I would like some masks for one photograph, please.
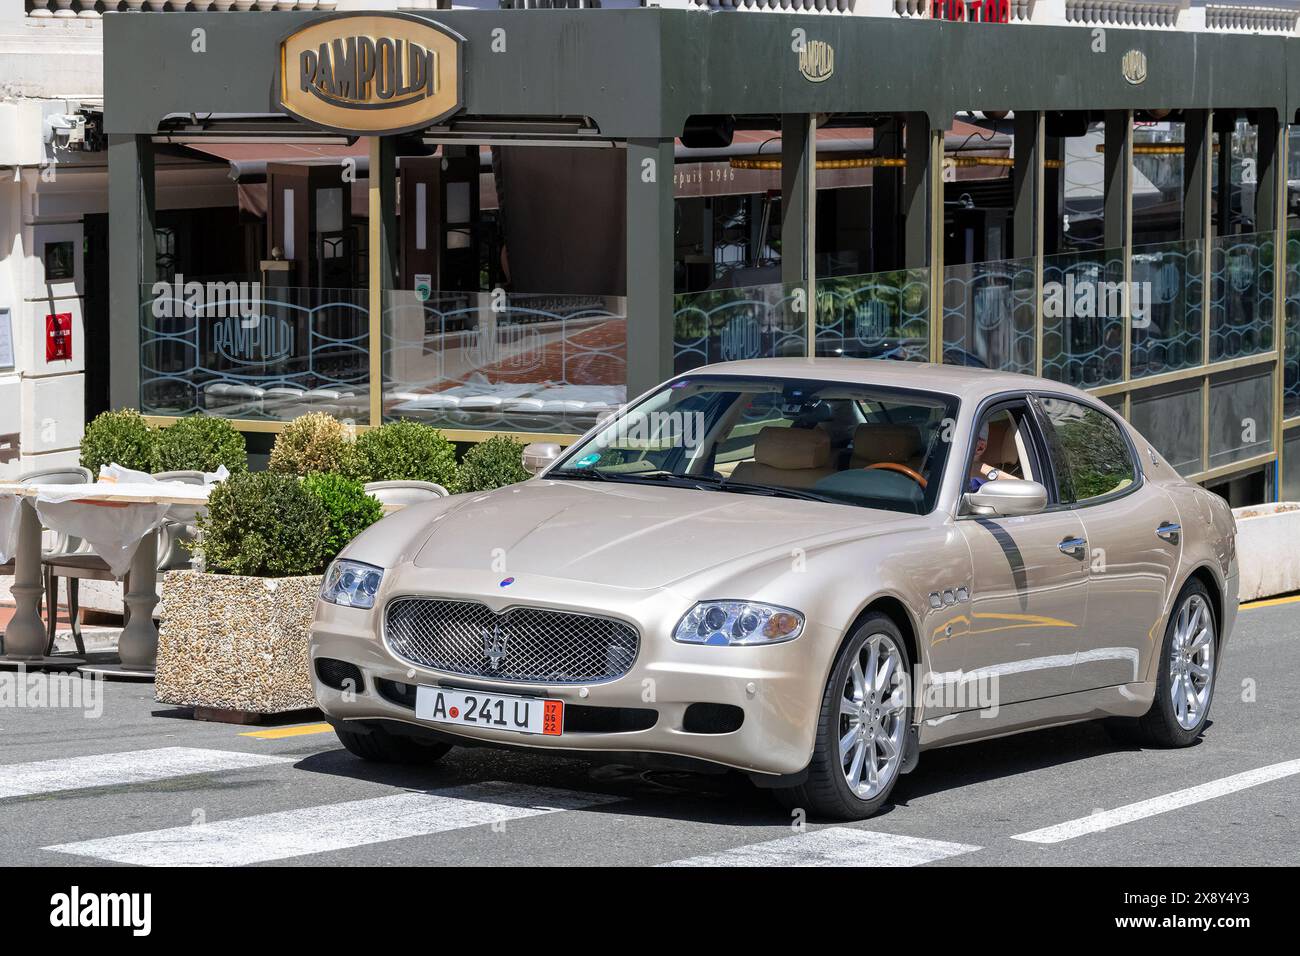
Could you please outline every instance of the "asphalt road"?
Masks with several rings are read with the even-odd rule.
[[[1181,751],[1142,751],[1113,743],[1098,724],[1083,724],[928,753],[895,790],[893,807],[863,824],[793,827],[790,816],[740,778],[599,768],[574,760],[456,749],[436,765],[420,768],[368,765],[345,752],[327,730],[268,739],[244,735],[253,728],[198,722],[154,701],[150,684],[107,683],[99,717],[75,707],[0,706],[0,865],[57,865],[217,863],[303,865],[491,864],[844,863],[948,866],[1014,864],[1215,866],[1294,863],[1300,856],[1300,704],[1300,603],[1244,609],[1223,662],[1209,729],[1200,744]]]

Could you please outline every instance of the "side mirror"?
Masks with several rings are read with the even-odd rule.
[[[523,467],[532,475],[537,475],[557,459],[561,451],[561,446],[556,443],[530,443],[523,449],[522,458]]]
[[[1034,514],[1043,510],[1047,503],[1047,490],[1042,484],[1032,481],[1008,478],[985,482],[977,491],[965,493],[963,500],[968,510],[974,514],[1005,517]]]

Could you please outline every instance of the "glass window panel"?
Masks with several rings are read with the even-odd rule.
[[[1060,178],[1060,207],[1062,211],[1060,226],[1059,249],[1065,252],[1099,251],[1104,247],[1103,215],[1105,130],[1103,122],[1089,123],[1085,136],[1063,138],[1063,169]]]
[[[1290,232],[1287,242],[1285,300],[1284,304],[1285,322],[1283,405],[1285,417],[1300,416],[1300,232]]]
[[[929,355],[929,269],[912,269],[853,276],[819,279],[817,283],[816,352],[818,356],[865,358],[889,358],[927,362]]]
[[[1034,289],[1034,259],[1024,258],[949,266],[944,271],[944,363],[999,369],[1033,374],[1035,368]]]
[[[625,297],[512,293],[502,301],[491,293],[435,292],[422,303],[411,290],[387,293],[384,317],[384,410],[386,419],[412,419],[443,428],[582,433],[626,401],[626,301]]]
[[[802,356],[807,354],[807,313],[796,308],[800,300],[806,297],[802,286],[775,284],[717,289],[675,296],[674,305],[674,374],[711,363],[751,358]]]
[[[1134,134],[1132,226],[1135,246],[1172,242],[1182,239],[1183,183],[1185,125],[1180,122],[1159,121],[1155,122],[1135,122]]]
[[[1216,237],[1211,244],[1210,360],[1219,361],[1269,351],[1274,347],[1273,290],[1274,241],[1271,232]]]
[[[1201,363],[1202,334],[1203,244],[1198,240],[1135,247],[1132,256],[1130,297],[1132,314],[1130,376],[1134,378],[1195,366]]]
[[[1120,250],[1101,250],[1093,252],[1067,253],[1044,257],[1043,344],[1043,376],[1079,387],[1092,388],[1121,381],[1123,371],[1123,264]]]
[[[264,288],[254,281],[187,279],[182,289],[171,283],[142,286],[140,409],[146,414],[174,416],[201,413],[229,418],[286,421],[315,411],[360,424],[369,424],[369,314],[367,289]]]
[[[343,188],[331,188],[315,190],[316,208],[316,229],[318,233],[338,232],[342,229],[343,217]]]
[[[446,183],[446,223],[461,224],[469,222],[471,213],[471,202],[470,183],[457,181]]]
[[[1118,492],[1131,485],[1135,477],[1134,465],[1127,442],[1115,421],[1098,410],[1067,400],[1044,397],[1040,402],[1049,423],[1048,441],[1061,500],[1067,503],[1080,502]]]

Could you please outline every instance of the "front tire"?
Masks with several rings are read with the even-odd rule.
[[[422,764],[431,763],[441,758],[452,748],[449,744],[441,743],[423,744],[409,738],[393,734],[381,728],[375,728],[363,733],[335,726],[335,732],[343,746],[353,754],[365,760],[376,762],[406,764]]]
[[[807,778],[802,784],[774,791],[777,799],[790,809],[802,808],[812,816],[841,820],[860,820],[872,816],[887,802],[903,763],[912,710],[909,699],[910,665],[906,645],[896,624],[884,614],[874,613],[868,616],[843,646],[833,666],[821,703],[816,738]]]
[[[1191,579],[1182,589],[1171,613],[1161,647],[1155,697],[1149,711],[1138,719],[1113,718],[1106,724],[1113,734],[1123,740],[1160,748],[1186,747],[1194,743],[1204,730],[1208,718],[1217,670],[1217,636],[1212,604],[1207,589],[1199,580]]]

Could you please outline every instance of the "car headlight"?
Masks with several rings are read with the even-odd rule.
[[[761,645],[790,641],[800,636],[804,623],[804,615],[791,609],[759,603],[734,601],[699,602],[682,618],[675,630],[673,637],[677,642],[713,645]]]
[[[367,609],[373,608],[375,596],[383,577],[383,569],[360,562],[341,559],[335,561],[328,569],[321,587],[320,596],[325,601],[343,606]]]

